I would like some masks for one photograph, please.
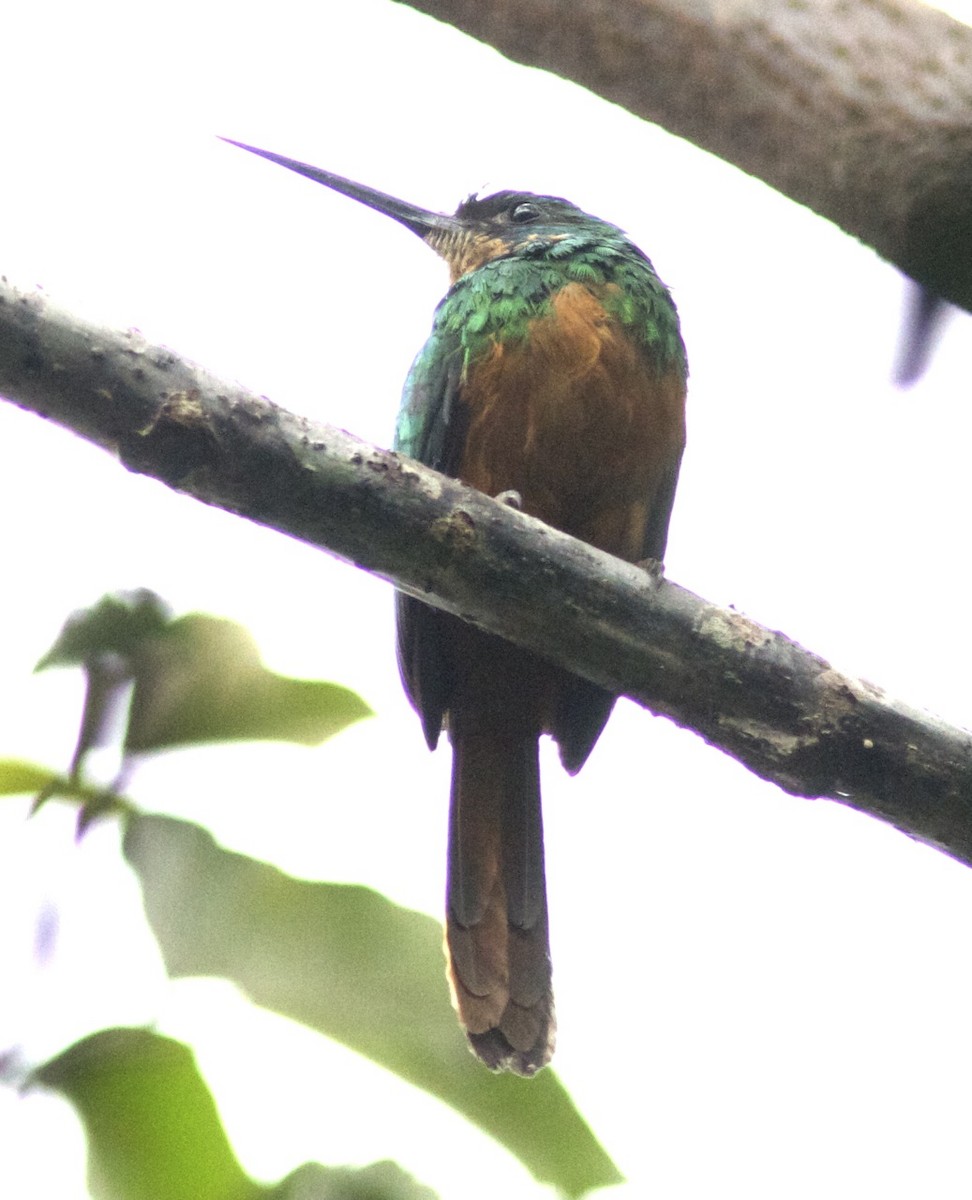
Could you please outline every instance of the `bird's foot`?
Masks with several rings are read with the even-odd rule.
[[[658,588],[664,579],[664,565],[662,561],[658,559],[650,557],[639,561],[633,564],[645,572],[649,577],[650,581],[650,585],[653,590]]]
[[[498,502],[522,512],[523,504],[521,495],[517,490],[510,489],[501,492],[494,497]]]

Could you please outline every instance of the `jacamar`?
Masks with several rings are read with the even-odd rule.
[[[491,495],[502,494],[542,521],[629,561],[662,560],[685,437],[686,358],[673,299],[646,257],[620,229],[557,197],[510,191],[467,198],[452,216],[434,213],[317,168],[270,152],[233,143],[386,214],[421,238],[448,263],[452,285],[435,311],[431,334],[407,376],[396,432],[395,449]],[[405,690],[419,715],[430,749],[447,726],[453,747],[447,887],[447,942],[454,1003],[473,1049],[488,1066],[530,1075],[551,1059],[555,1029],[549,948],[538,756],[539,736],[552,733],[568,773],[582,767],[614,707],[615,695],[408,596],[397,596],[398,659]]]

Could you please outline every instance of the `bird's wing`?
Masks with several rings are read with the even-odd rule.
[[[428,340],[416,358],[406,380],[396,425],[394,448],[428,466],[449,475],[455,475],[464,444],[464,416],[460,398],[464,353],[459,336],[436,323]]]
[[[437,325],[408,373],[396,427],[395,449],[444,474],[456,475],[465,439],[465,409],[460,400],[464,353],[458,335]],[[443,614],[400,592],[396,598],[397,649],[400,674],[408,697],[421,718],[426,739],[431,749],[436,745],[452,690],[452,668],[445,651],[446,641],[439,632]]]

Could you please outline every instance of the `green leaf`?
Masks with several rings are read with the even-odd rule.
[[[488,1073],[469,1053],[449,1004],[443,969],[441,926],[429,917],[399,907],[365,887],[298,881],[268,865],[221,849],[207,832],[192,824],[161,817],[136,817],[128,823],[124,853],[141,879],[147,914],[172,975],[221,975],[237,983],[254,1001],[300,1021],[353,1048],[448,1103],[507,1147],[542,1181],[552,1183],[571,1196],[621,1180],[620,1174],[586,1125],[554,1072],[547,1070],[530,1080]]]
[[[333,683],[293,679],[275,674],[263,666],[250,633],[234,622],[201,614],[191,614],[172,622],[164,632],[142,648],[137,666],[126,744],[128,752],[139,752],[195,743],[232,740],[283,740],[316,745],[353,722],[371,714],[371,710],[354,692]]]
[[[286,740],[314,746],[372,711],[354,692],[333,683],[293,679],[272,673],[263,666],[250,633],[231,621],[198,613],[173,620],[161,598],[146,589],[105,596],[90,608],[76,612],[68,619],[55,644],[37,665],[37,671],[56,666],[81,666],[86,673],[88,692],[71,774],[78,774],[88,751],[100,742],[113,709],[133,685],[124,749],[130,754],[195,743],[234,740]]]
[[[88,1186],[95,1200],[383,1200],[435,1200],[434,1192],[418,1183],[394,1163],[385,1161],[362,1168],[327,1167],[306,1162],[275,1187],[265,1187],[246,1176],[232,1152],[210,1093],[188,1046],[141,1027],[108,1029],[83,1039],[32,1073],[30,1082],[58,1091],[74,1105],[84,1125],[88,1142]]]
[[[58,772],[24,760],[14,759],[1,759],[0,764],[0,795],[17,795],[42,792],[49,788],[60,790],[59,785],[66,789],[70,787],[69,781]]]
[[[211,1096],[198,1071],[191,1051],[183,1044],[143,1029],[116,1028],[100,1032],[80,1041],[36,1071],[31,1079],[63,1094],[77,1109],[85,1128],[89,1145],[88,1183],[95,1200],[252,1200],[264,1191],[244,1174],[230,1147]]]
[[[85,665],[106,654],[116,655],[126,660],[130,659],[144,642],[164,631],[170,620],[169,610],[159,596],[146,588],[106,595],[89,608],[77,611],[68,618],[55,643],[35,667],[36,672],[52,667]]]
[[[435,1193],[429,1188],[418,1183],[395,1163],[384,1161],[361,1168],[325,1167],[315,1163],[302,1165],[268,1193],[268,1200],[435,1200]]]
[[[79,837],[94,820],[113,813],[126,813],[134,811],[134,806],[126,797],[114,791],[82,782],[45,767],[22,760],[12,759],[0,759],[0,795],[34,794],[35,800],[32,812],[36,812],[44,803],[55,798],[79,804],[78,829]]]

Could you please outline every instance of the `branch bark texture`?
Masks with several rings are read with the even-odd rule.
[[[763,777],[796,795],[834,799],[876,816],[972,865],[972,735],[895,701],[871,684],[845,676],[784,636],[577,541],[413,461],[361,441],[343,431],[301,418],[144,340],[137,333],[97,329],[56,308],[39,292],[22,292],[0,279],[0,394],[109,450],[130,470],[156,477],[170,487],[309,543],[386,579],[407,592],[517,642],[686,726]]]
[[[513,59],[566,77],[724,158],[838,224],[938,294],[972,311],[972,29],[914,0],[515,0],[406,0],[412,6],[489,43]]]

